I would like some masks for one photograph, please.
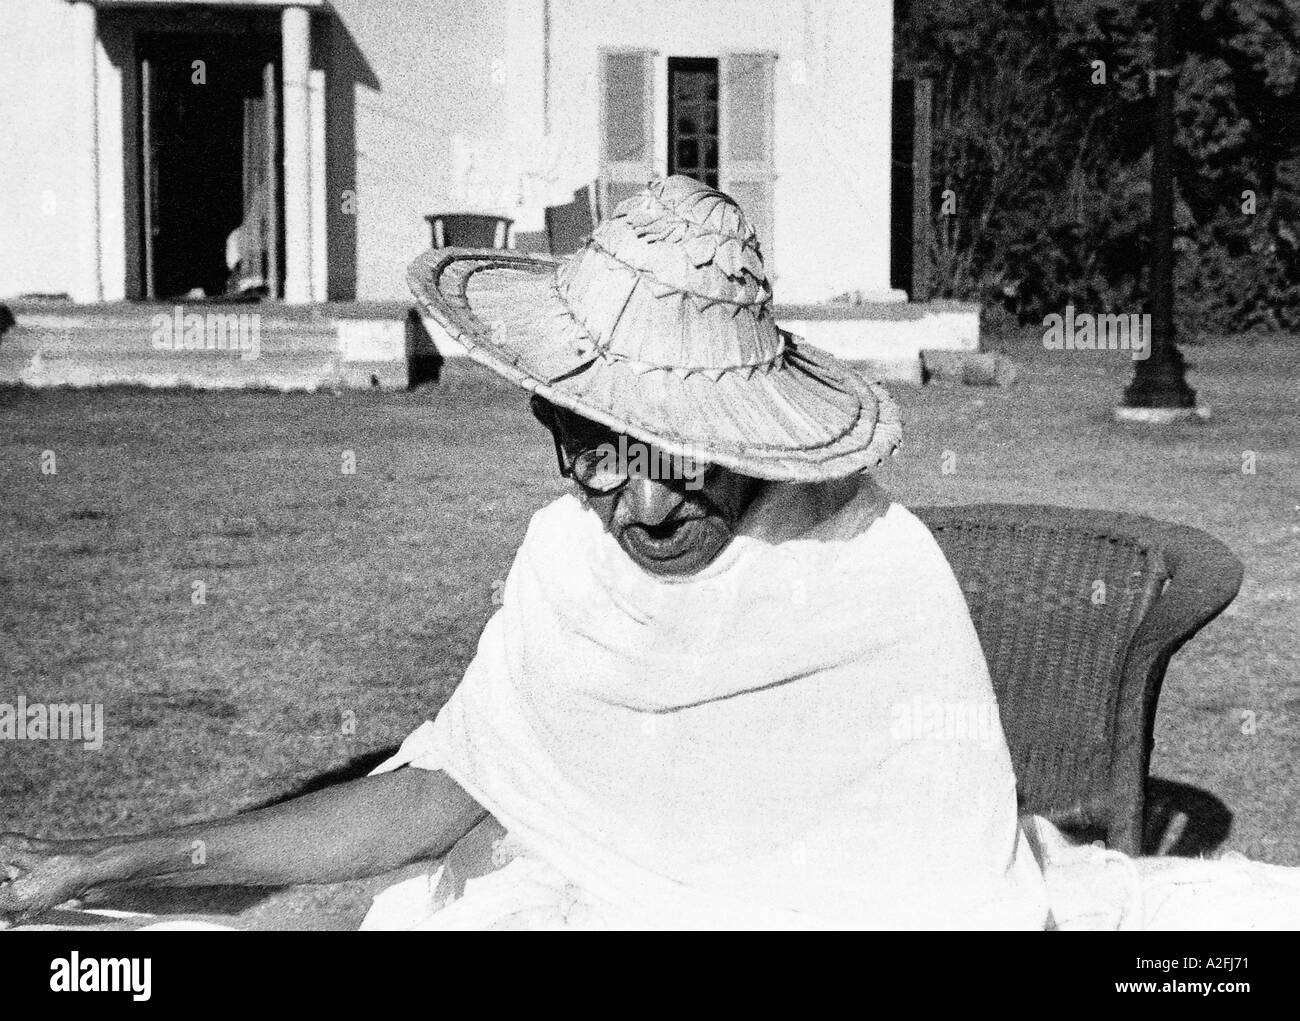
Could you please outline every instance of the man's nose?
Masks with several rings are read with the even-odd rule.
[[[628,481],[623,494],[623,507],[630,520],[650,526],[662,524],[685,501],[685,496],[673,488],[653,479],[634,477]]]

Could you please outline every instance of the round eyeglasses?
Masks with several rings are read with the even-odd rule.
[[[692,458],[667,454],[639,441],[628,441],[621,437],[618,445],[608,442],[573,453],[566,451],[557,430],[551,429],[560,474],[578,483],[584,490],[597,495],[608,495],[614,493],[634,477],[645,477],[691,489],[701,489],[711,466]],[[629,448],[634,448],[630,457]]]

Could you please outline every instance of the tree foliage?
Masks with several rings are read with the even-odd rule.
[[[941,212],[945,189],[956,197],[956,212],[937,216],[932,256],[938,293],[1002,304],[1025,321],[1066,305],[1098,310],[1128,310],[1143,304],[1147,266],[1155,3],[1115,0],[924,0],[898,18],[898,73],[934,81],[933,209]],[[1181,64],[1176,84],[1175,148],[1178,306],[1185,331],[1300,326],[1300,0],[1178,0],[1175,41]]]

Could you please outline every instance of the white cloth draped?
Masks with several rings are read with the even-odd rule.
[[[494,876],[478,879],[451,915],[435,911],[447,898],[429,900],[431,927],[502,920],[503,891],[552,890],[550,923],[628,927],[721,927],[1042,928],[1047,916],[1045,883],[1017,821],[1013,773],[983,656],[956,580],[926,527],[868,480],[860,486],[767,486],[746,515],[739,534],[714,564],[687,579],[659,579],[639,570],[574,496],[565,497],[536,513],[506,582],[503,606],[488,624],[462,683],[432,724],[421,726],[381,770],[405,765],[446,770],[505,826],[524,854]]]
[[[1244,859],[1131,858],[1109,849],[1071,845],[1043,818],[1017,820],[1012,769],[985,663],[958,585],[927,529],[867,480],[859,492],[839,486],[770,486],[746,515],[740,534],[713,565],[686,580],[655,579],[638,570],[575,498],[565,497],[536,514],[507,581],[504,606],[489,622],[463,682],[434,721],[418,728],[377,772],[408,766],[445,770],[492,812],[432,873],[399,883],[376,898],[363,929],[580,928],[999,928],[1233,930],[1300,929],[1300,870]]]

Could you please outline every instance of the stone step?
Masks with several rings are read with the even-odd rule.
[[[215,388],[240,387],[309,390],[361,387],[406,388],[409,379],[405,319],[377,317],[344,320],[321,314],[283,314],[282,307],[250,305],[183,305],[178,342],[176,313],[154,306],[107,306],[61,309],[20,307],[13,309],[15,324],[0,337],[0,383],[21,383],[33,386],[87,386],[121,384]],[[185,314],[204,317],[186,323]]]

